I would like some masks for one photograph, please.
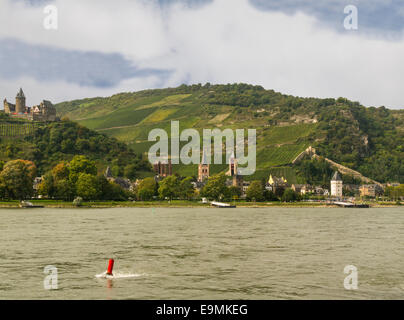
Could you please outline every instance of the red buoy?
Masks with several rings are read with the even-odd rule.
[[[114,259],[110,259],[109,262],[107,272],[106,274],[108,275],[112,275],[113,268],[114,264]]]

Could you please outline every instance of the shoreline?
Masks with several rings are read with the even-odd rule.
[[[62,208],[74,209],[99,208],[182,208],[216,208],[209,204],[192,201],[184,201],[176,200],[169,203],[166,201],[135,201],[137,202],[125,201],[121,202],[117,201],[103,201],[85,202],[79,207],[74,205],[70,202],[51,200],[30,200],[35,205],[40,205],[44,208],[64,209]],[[304,202],[285,203],[279,202],[265,202],[261,203],[237,202],[235,204],[237,208],[340,208],[339,206],[322,203]],[[11,209],[15,208],[20,209],[19,203],[21,202],[13,200],[14,201],[0,201],[0,209]],[[395,203],[376,203],[368,203],[371,208],[389,208],[400,207]]]

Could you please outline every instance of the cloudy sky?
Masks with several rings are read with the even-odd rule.
[[[386,106],[392,108],[404,108],[404,0],[163,0],[0,0],[0,97],[13,101],[20,86],[25,90],[28,105],[38,104],[42,98],[55,102],[97,96],[107,96],[118,92],[177,86],[183,83],[227,83],[242,82],[255,84],[284,93],[307,97],[346,97],[368,106]],[[355,5],[358,10],[358,30],[345,30],[344,24],[346,5]],[[44,29],[44,20],[49,14],[44,13],[44,8],[52,4],[58,11],[58,30]]]

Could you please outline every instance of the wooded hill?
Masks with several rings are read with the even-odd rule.
[[[175,88],[148,90],[130,93],[122,93],[106,98],[91,98],[60,103],[56,106],[59,116],[71,119],[86,127],[127,143],[137,153],[145,153],[153,143],[147,141],[148,133],[154,128],[161,128],[169,132],[171,120],[180,120],[180,129],[195,128],[200,131],[204,128],[257,129],[257,173],[249,179],[267,178],[269,173],[285,176],[291,182],[305,182],[304,176],[298,167],[291,166],[293,159],[310,145],[316,148],[318,154],[360,172],[365,176],[381,182],[394,181],[404,183],[404,110],[390,110],[384,107],[366,107],[344,98],[334,99],[304,98],[286,95],[257,86],[244,84],[214,85],[208,84],[202,85],[185,85]],[[175,165],[173,171],[185,176],[197,175],[196,165]],[[212,166],[213,173],[225,170],[225,165]]]
[[[63,160],[70,161],[76,155],[86,155],[88,158],[96,161],[99,170],[104,170],[107,166],[111,166],[113,173],[117,176],[127,175],[133,178],[139,175],[152,175],[151,167],[146,159],[142,159],[142,154],[137,154],[124,143],[119,141],[114,138],[97,132],[71,121],[52,122],[50,123],[36,122],[13,119],[6,115],[1,113],[0,122],[0,161],[5,162],[16,159],[32,160],[37,166],[39,175],[43,174],[50,169]]]

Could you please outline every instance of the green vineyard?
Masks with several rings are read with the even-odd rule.
[[[22,136],[33,135],[34,134],[35,126],[33,123],[4,123],[0,124],[0,136],[7,137],[18,137]]]
[[[303,151],[308,147],[308,143],[304,143],[294,144],[288,144],[277,147],[278,146],[272,146],[264,149],[258,152],[257,157],[257,162],[261,164],[262,167],[266,168],[283,165],[289,164]]]

